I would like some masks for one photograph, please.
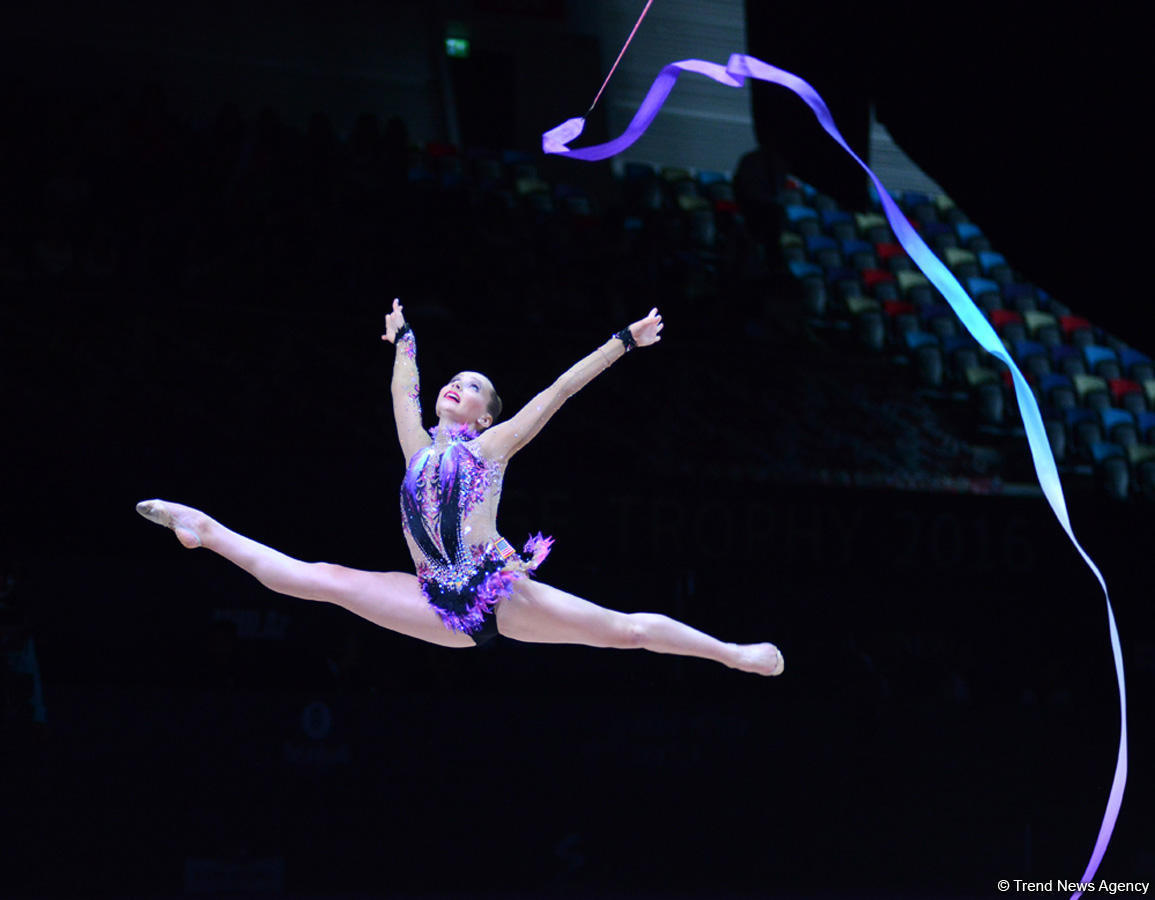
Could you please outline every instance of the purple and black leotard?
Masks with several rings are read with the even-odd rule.
[[[468,634],[480,645],[498,633],[493,613],[499,601],[510,595],[514,583],[534,571],[548,554],[553,540],[539,535],[530,538],[521,554],[496,532],[496,516],[505,464],[485,457],[476,441],[477,433],[465,426],[448,429],[430,428],[433,442],[410,457],[401,490],[401,508],[404,531],[414,557],[423,594],[448,628]]]

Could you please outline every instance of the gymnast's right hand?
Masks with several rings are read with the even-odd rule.
[[[386,315],[385,320],[386,333],[380,339],[394,343],[396,334],[405,322],[402,310],[403,309],[398,298],[394,298],[392,312]]]

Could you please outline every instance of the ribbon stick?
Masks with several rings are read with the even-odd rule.
[[[1121,650],[1113,609],[1105,580],[1098,568],[1074,536],[1054,459],[1037,402],[1030,386],[988,321],[952,273],[928,247],[898,207],[878,177],[849,146],[836,127],[827,105],[815,89],[802,78],[747,55],[733,53],[725,66],[695,59],[672,62],[662,69],[626,130],[618,137],[604,144],[573,150],[566,145],[581,135],[584,119],[572,119],[543,134],[543,152],[587,161],[604,160],[632,146],[651,124],[682,72],[698,73],[729,87],[743,87],[747,77],[780,85],[795,93],[811,108],[825,131],[863,168],[875,186],[892,230],[913,261],[947,300],[964,325],[982,347],[1008,366],[1039,484],[1061,526],[1101,586],[1106,602],[1109,632],[1118,685],[1121,721],[1117,761],[1108,801],[1094,848],[1081,882],[1092,881],[1108,845],[1121,806],[1128,770],[1126,692]],[[1082,890],[1072,893],[1072,900],[1081,897]]]

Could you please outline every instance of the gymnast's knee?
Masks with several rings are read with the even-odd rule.
[[[624,615],[619,635],[619,646],[629,649],[645,648],[651,636],[655,615],[647,613],[622,614]]]

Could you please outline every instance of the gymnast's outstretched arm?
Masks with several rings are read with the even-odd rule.
[[[486,430],[478,439],[484,453],[491,458],[501,459],[510,457],[536,436],[552,416],[565,402],[626,352],[625,342],[615,336],[571,367],[551,385],[536,396],[513,417]],[[628,330],[637,346],[647,346],[659,341],[663,323],[656,307],[645,318],[630,325]]]
[[[431,438],[423,427],[420,394],[419,376],[416,360],[416,346],[413,332],[404,320],[402,307],[399,300],[395,298],[392,310],[385,318],[386,333],[381,338],[395,344],[396,349],[391,386],[392,401],[396,426],[401,447],[407,462],[418,451],[431,443]]]

